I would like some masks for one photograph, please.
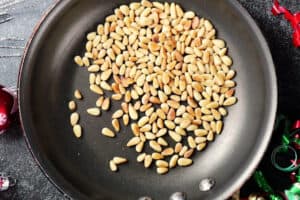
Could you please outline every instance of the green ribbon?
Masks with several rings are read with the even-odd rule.
[[[292,143],[296,144],[300,146],[300,138],[296,138],[294,137],[296,133],[300,132],[299,129],[293,130],[291,132],[291,128],[292,124],[291,121],[287,119],[284,115],[278,115],[275,122],[274,129],[275,131],[279,129],[280,126],[283,125],[283,132],[281,140],[282,145],[278,147],[273,151],[271,160],[274,166],[281,171],[285,172],[289,172],[297,170],[298,167],[293,165],[283,168],[276,163],[275,157],[277,153],[282,152],[286,152],[290,150],[292,150],[295,155],[295,160],[297,160],[297,153],[293,147],[291,145]],[[255,172],[253,177],[257,184],[259,188],[260,188],[266,193],[267,193],[270,200],[283,200],[282,196],[277,195],[266,179],[263,173],[263,172],[259,170]],[[293,184],[290,188],[284,191],[285,194],[288,200],[300,200],[300,169],[298,169],[296,177],[297,182]]]
[[[283,200],[282,197],[281,197],[275,193],[271,186],[270,186],[262,172],[263,171],[256,171],[254,174],[254,179],[259,187],[265,192],[269,194],[269,198],[272,200]]]
[[[290,189],[286,190],[285,191],[285,195],[287,196],[288,200],[300,200],[300,183],[294,183]]]
[[[258,186],[259,187],[265,192],[269,194],[269,198],[272,200],[283,200],[282,197],[276,194],[273,189],[270,185],[265,177],[262,172],[263,171],[256,171],[254,174],[254,179],[256,182]]]
[[[254,174],[254,179],[259,187],[265,192],[268,193],[274,193],[274,191],[269,184],[266,179],[262,172],[263,171],[256,171]]]

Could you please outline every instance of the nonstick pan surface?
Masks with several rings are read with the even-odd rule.
[[[239,100],[238,104],[229,109],[229,116],[225,118],[225,125],[222,135],[218,136],[213,143],[209,144],[206,150],[194,156],[194,164],[187,168],[176,168],[166,175],[157,175],[154,170],[145,169],[142,165],[136,162],[136,151],[124,147],[130,136],[129,129],[123,129],[116,139],[106,139],[100,133],[102,127],[110,125],[110,115],[117,105],[113,105],[111,111],[102,115],[101,119],[87,116],[85,110],[93,105],[97,96],[88,91],[88,73],[74,64],[73,57],[84,52],[85,37],[87,33],[95,30],[98,24],[103,22],[105,17],[113,12],[113,8],[131,1],[105,0],[64,0],[58,2],[43,19],[36,29],[27,47],[21,67],[19,81],[19,100],[21,120],[28,145],[33,155],[45,173],[62,192],[75,199],[120,200],[134,200],[146,195],[155,200],[167,200],[173,192],[185,192],[189,200],[202,199],[225,199],[241,186],[251,174],[261,159],[270,139],[277,105],[277,86],[272,59],[266,43],[259,29],[246,11],[235,0],[174,0],[186,10],[194,10],[198,16],[204,16],[212,21],[218,31],[218,36],[226,41],[229,47],[229,53],[234,61],[233,67],[237,72],[237,89],[236,94]],[[84,128],[83,139],[75,139],[69,124],[69,111],[66,104],[73,98],[73,91],[78,88],[83,91],[84,101],[79,102],[78,106],[81,117],[80,123]],[[122,167],[118,173],[114,173],[109,170],[108,161],[115,155],[127,157],[130,161],[128,165]],[[199,182],[204,178],[212,178],[217,182],[211,191],[205,192],[199,191]]]

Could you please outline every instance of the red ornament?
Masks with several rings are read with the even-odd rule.
[[[291,130],[297,129],[300,128],[300,120],[296,120],[292,126]]]
[[[292,13],[287,9],[279,4],[278,0],[274,0],[272,11],[272,13],[276,16],[282,14],[284,14],[285,19],[289,21],[294,31],[293,34],[293,42],[294,46],[299,47],[300,47],[300,12],[294,13],[294,14]]]
[[[13,121],[15,114],[17,110],[17,104],[16,97],[13,91],[11,91],[1,86],[0,87],[0,134],[4,133],[5,130],[10,126],[12,121]]]

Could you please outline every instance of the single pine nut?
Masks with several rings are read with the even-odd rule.
[[[75,56],[74,59],[74,61],[77,65],[82,66],[83,66],[83,62],[81,57],[79,56]]]
[[[198,151],[202,151],[206,146],[206,143],[201,143],[197,145],[197,149]]]
[[[164,156],[169,156],[174,154],[174,149],[170,147],[165,149],[164,149],[161,154]]]
[[[70,117],[70,123],[73,127],[74,126],[78,123],[79,119],[79,114],[76,112],[75,112],[71,114]]]
[[[76,102],[75,101],[71,101],[68,103],[68,107],[70,111],[75,111],[77,107],[76,104]]]
[[[140,144],[140,140],[141,141],[139,137],[135,137],[131,138],[128,142],[126,146],[129,147],[131,147],[137,145],[139,142]]]
[[[131,127],[132,131],[135,136],[139,136],[140,134],[140,129],[138,125],[139,124],[133,123],[132,122]]]
[[[196,136],[195,141],[197,144],[203,143],[207,141],[206,137],[197,137]]]
[[[194,152],[194,149],[190,149],[184,153],[184,158],[190,158]]]
[[[112,116],[113,119],[117,119],[122,117],[124,113],[120,108],[119,110],[115,111]]]
[[[87,113],[92,116],[98,116],[102,113],[101,112],[99,108],[89,108],[88,110],[87,108]]]
[[[142,153],[138,155],[137,158],[137,162],[143,162],[146,156],[146,153]]]
[[[160,144],[162,146],[168,146],[168,144],[166,140],[161,137],[159,137],[157,141],[159,145]]]
[[[83,97],[80,91],[78,89],[74,91],[74,97],[79,100],[83,99]]]
[[[145,168],[149,168],[150,167],[152,163],[152,159],[151,155],[146,155],[144,161],[144,166]]]
[[[107,128],[103,128],[102,131],[102,135],[113,138],[114,136],[115,138],[115,133],[109,129]]]
[[[95,85],[90,85],[90,90],[95,93],[98,94],[102,95],[103,93],[103,91],[99,86]]]
[[[164,167],[158,167],[157,169],[157,173],[163,175],[161,174],[166,174],[168,172],[168,168]]]
[[[124,114],[126,115],[123,115],[123,122],[126,127],[129,123],[129,118],[128,114]]]
[[[237,98],[235,97],[230,97],[224,101],[223,105],[226,106],[230,106],[236,103],[237,102]]]
[[[120,131],[120,125],[118,119],[113,119],[112,122],[112,126],[113,126],[115,131],[118,132]]]
[[[221,121],[217,121],[216,126],[216,133],[219,134],[221,133],[223,126],[223,122]]]
[[[174,168],[177,164],[177,160],[178,162],[179,156],[177,155],[173,155],[170,160],[169,163],[169,168]]]
[[[187,146],[183,146],[183,147],[179,153],[179,156],[183,156],[188,149],[188,147]]]
[[[191,136],[189,136],[188,139],[188,143],[189,147],[193,149],[194,148],[196,148],[196,143],[193,137]]]
[[[181,135],[180,135],[173,131],[169,131],[169,136],[176,142],[180,142],[182,139]]]
[[[129,161],[125,158],[121,157],[114,157],[113,160],[113,162],[117,165],[123,164]]]
[[[181,166],[185,167],[190,165],[194,162],[190,159],[188,158],[179,158],[178,161],[178,165]]]
[[[141,142],[140,143],[136,145],[136,152],[140,153],[141,152],[143,151],[144,146],[144,142],[143,141]]]
[[[167,162],[163,160],[157,160],[155,163],[157,167],[163,167],[168,168],[169,165],[168,162]]]
[[[73,126],[73,130],[74,134],[77,138],[80,138],[82,135],[82,127],[81,126],[77,124],[78,125]]]
[[[117,165],[115,164],[113,160],[112,159],[109,163],[110,170],[114,172],[116,172],[118,169]]]
[[[161,152],[162,150],[161,146],[155,141],[153,140],[149,142],[150,147],[155,151],[157,152]]]
[[[174,151],[175,153],[179,153],[182,149],[183,148],[182,143],[176,143]]]
[[[129,104],[129,108],[128,112],[129,110],[129,115],[132,120],[137,120],[138,118],[138,113],[137,112],[132,105],[133,104]]]

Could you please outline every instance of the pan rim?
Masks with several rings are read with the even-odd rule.
[[[269,109],[269,115],[266,119],[266,124],[265,129],[266,131],[263,136],[263,139],[260,143],[259,148],[255,151],[255,157],[251,157],[250,164],[243,170],[243,174],[236,179],[232,185],[228,186],[225,192],[217,199],[225,199],[234,193],[236,189],[240,188],[251,176],[255,170],[261,160],[263,156],[266,151],[271,139],[273,128],[275,121],[276,114],[278,101],[278,92],[277,79],[275,71],[275,67],[269,46],[262,32],[258,26],[255,21],[244,7],[236,0],[229,0],[228,3],[232,4],[243,18],[250,28],[256,33],[255,35],[258,41],[265,58],[267,64],[266,71],[269,75],[269,79],[267,84],[273,87],[269,87],[270,96],[269,94],[270,99],[274,99],[270,102]],[[22,102],[21,98],[18,98],[19,111],[21,128],[24,136],[27,147],[38,166],[47,178],[63,195],[68,198],[75,198],[76,195],[82,194],[77,191],[71,191],[61,184],[57,184],[57,176],[49,175],[48,168],[45,164],[43,160],[42,162],[37,156],[38,152],[32,147],[32,142],[25,129],[23,115]],[[45,21],[54,10],[63,2],[67,4],[72,0],[67,1],[57,0],[48,9],[42,16],[34,28],[32,33],[25,47],[23,55],[21,61],[19,69],[18,80],[18,97],[20,97],[22,93],[21,86],[23,69],[25,64],[25,62],[28,58],[28,52],[35,37],[38,32]]]

